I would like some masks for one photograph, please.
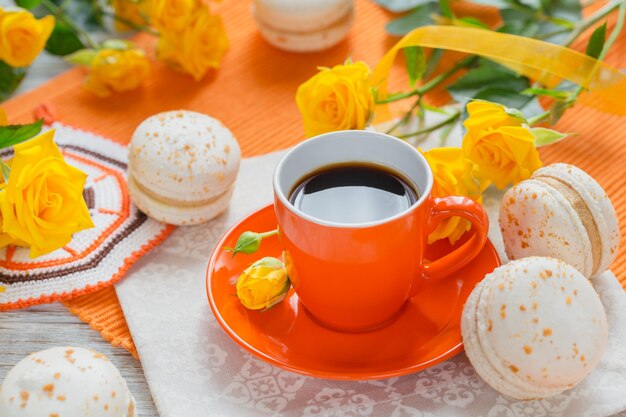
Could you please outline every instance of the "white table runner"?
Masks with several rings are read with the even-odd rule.
[[[209,224],[178,228],[166,242],[138,262],[124,281],[117,286],[117,292],[142,361],[146,377],[161,417],[244,417],[261,416],[284,417],[309,416],[358,417],[362,416],[423,417],[441,416],[530,417],[603,417],[626,411],[626,295],[612,273],[607,272],[594,282],[607,311],[610,333],[609,346],[597,369],[578,387],[561,395],[538,401],[520,402],[499,395],[479,378],[463,354],[419,373],[380,381],[348,382],[315,379],[294,374],[266,364],[240,349],[218,326],[208,305],[205,289],[205,272],[209,257],[218,239],[237,220],[272,201],[271,180],[273,169],[282,152],[244,160],[229,211]],[[497,225],[498,194],[494,192],[484,198],[492,223],[490,237],[502,258],[502,245]]]

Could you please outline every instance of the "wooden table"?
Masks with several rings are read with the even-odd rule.
[[[0,313],[0,382],[4,379],[5,375],[17,362],[30,353],[52,347],[70,345],[91,348],[108,355],[126,380],[137,402],[138,416],[157,417],[158,415],[142,370],[141,363],[122,348],[115,348],[103,339],[100,334],[68,312],[62,304],[55,303],[12,312]],[[50,78],[69,68],[69,65],[58,58],[42,54],[36,61],[16,94],[27,91],[46,81]],[[10,4],[9,0],[0,0],[0,6],[6,6]]]

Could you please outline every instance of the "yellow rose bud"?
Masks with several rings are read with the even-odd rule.
[[[26,67],[30,65],[43,49],[54,28],[55,20],[53,16],[48,15],[38,20],[29,12],[25,10],[7,11],[0,8],[0,59],[12,67]]]
[[[482,204],[482,192],[489,183],[480,181],[474,177],[475,165],[463,156],[463,149],[449,147],[447,148],[436,148],[423,153],[433,171],[434,181],[432,192],[433,197],[443,197],[453,195],[466,196]],[[428,243],[430,244],[438,240],[447,238],[452,245],[471,227],[471,223],[459,217],[451,217],[440,222],[436,228],[428,237]]]
[[[152,0],[112,0],[111,5],[114,11],[115,15],[129,22],[143,26],[147,24],[152,7]],[[119,20],[115,20],[115,29],[118,31],[127,31],[133,28]]]
[[[202,6],[200,0],[153,0],[150,17],[153,25],[162,33],[171,33],[183,31],[187,28],[191,21],[193,15],[196,10]]]
[[[201,80],[210,68],[219,68],[222,59],[229,47],[229,42],[220,16],[210,14],[208,7],[201,7],[194,12],[185,30],[181,31],[162,31],[157,48],[157,57],[177,69],[193,76],[196,81]]]
[[[123,92],[133,90],[139,87],[149,74],[150,68],[150,64],[143,50],[134,48],[132,49],[103,49],[99,50],[91,62],[89,76],[84,87],[101,97],[105,97],[117,92]]]
[[[65,246],[72,238],[72,234],[94,226],[82,195],[87,174],[66,163],[59,149],[53,141],[54,131],[51,130],[35,138],[15,146],[10,175],[5,189],[0,192],[0,209],[3,219],[3,231],[11,237],[30,247],[30,257],[34,258]]]
[[[282,262],[275,258],[268,257],[260,259],[254,263],[243,272],[238,279],[236,286],[237,296],[241,302],[246,308],[254,310],[263,309],[267,309],[284,299],[291,285],[285,268]]]
[[[299,87],[296,94],[296,101],[303,118],[305,133],[307,137],[338,130],[357,129],[364,129],[373,114],[375,103],[370,81],[370,68],[363,62],[343,64],[330,68],[321,68],[319,72]]]
[[[9,124],[8,123],[8,120],[7,115],[4,109],[0,107],[0,126]]]
[[[467,130],[463,140],[463,149],[466,157],[478,166],[478,175],[482,178],[492,181],[497,187],[501,189],[512,183],[514,184],[530,177],[533,172],[542,166],[534,141],[534,137],[524,120],[508,113],[505,107],[498,104],[482,101],[472,101],[466,106],[470,117],[463,123]]]

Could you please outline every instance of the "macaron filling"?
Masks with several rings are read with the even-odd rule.
[[[565,182],[557,178],[545,176],[537,176],[532,178],[547,185],[557,190],[570,204],[580,219],[585,229],[590,240],[592,252],[593,264],[592,272],[591,276],[597,275],[599,269],[602,251],[602,241],[599,229],[589,208],[585,201],[576,190]]]
[[[206,205],[217,201],[230,191],[230,187],[224,192],[205,199],[191,201],[179,200],[164,196],[149,189],[135,179],[133,175],[129,173],[129,180],[132,180],[135,186],[143,193],[152,199],[167,205],[181,207],[197,207]]]

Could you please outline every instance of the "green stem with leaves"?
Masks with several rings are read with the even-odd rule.
[[[626,0],[622,0],[618,2],[608,4],[593,15],[584,21],[579,25],[579,29],[575,31],[577,37],[588,28],[599,21],[614,10],[619,7],[619,12],[616,24],[597,58],[598,62],[605,58],[608,52],[619,35],[623,28],[626,14]],[[563,104],[564,108],[569,108],[573,106],[580,95],[586,89],[580,85],[576,90]],[[529,119],[528,122],[531,126],[541,123],[549,119],[551,114],[550,109],[540,114]],[[567,45],[572,44],[576,37],[571,37],[564,43]]]
[[[421,96],[438,86],[449,77],[461,69],[473,65],[478,58],[475,56],[469,56],[459,61],[453,66],[451,68],[436,76],[416,89],[406,93],[392,95],[385,99],[377,101],[377,104],[386,104],[414,96]]]
[[[65,15],[64,9],[56,5],[49,0],[41,0],[41,4],[52,13],[53,13],[55,17],[64,23],[73,31],[87,43],[90,48],[94,49],[98,49],[99,47],[98,43],[94,41],[91,37],[86,31],[81,28]]]
[[[564,46],[568,46],[572,45],[579,36],[585,31],[592,26],[597,23],[622,5],[625,1],[617,1],[609,3],[576,25],[570,34],[563,43]]]
[[[411,133],[396,136],[399,138],[404,139],[421,135],[432,132],[453,122],[460,118],[461,113],[460,111],[456,111],[446,118],[438,123]]]

